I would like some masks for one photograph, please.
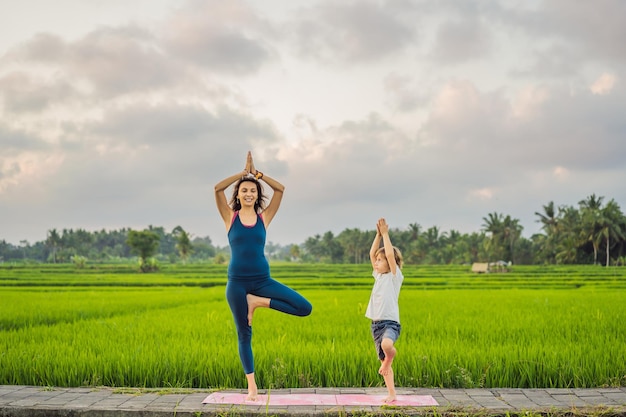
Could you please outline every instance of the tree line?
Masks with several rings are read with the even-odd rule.
[[[578,202],[578,206],[556,205],[552,202],[542,206],[542,210],[534,213],[542,231],[528,238],[522,236],[523,228],[518,219],[494,211],[483,218],[480,231],[464,234],[455,230],[443,231],[436,226],[425,229],[416,222],[403,229],[395,228],[389,231],[392,241],[402,251],[406,264],[465,264],[502,261],[517,264],[584,264],[623,265],[626,260],[626,217],[613,198],[604,204],[604,197],[593,194]],[[229,248],[214,246],[209,237],[194,238],[179,225],[169,233],[161,227],[150,226],[141,232],[125,228],[120,230],[91,232],[81,229],[48,230],[46,241],[31,243],[22,240],[18,246],[0,240],[0,261],[73,262],[123,262],[131,258],[138,258],[142,270],[151,270],[157,262],[205,262],[226,263],[229,256]],[[370,246],[375,234],[374,230],[363,231],[357,228],[347,228],[337,235],[330,231],[307,238],[303,243],[283,246],[267,242],[266,251],[270,259],[301,262],[338,263],[368,263]]]
[[[126,262],[132,258],[138,258],[143,268],[149,261],[170,262],[184,262],[198,260],[206,260],[214,258],[216,254],[216,248],[209,237],[193,237],[179,225],[169,233],[162,227],[149,226],[146,230],[139,231],[126,228],[109,231],[103,229],[99,231],[91,232],[81,229],[48,230],[46,240],[31,244],[26,240],[21,241],[19,246],[8,243],[4,240],[0,240],[0,262],[15,261],[29,261],[49,263],[66,263],[71,262],[78,263],[86,261],[108,263]]]

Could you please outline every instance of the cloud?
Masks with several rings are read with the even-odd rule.
[[[543,29],[567,43],[572,45],[581,51],[586,56],[593,59],[614,59],[626,63],[626,48],[617,40],[626,38],[626,4],[619,0],[599,0],[592,3],[584,2],[572,2],[565,0],[558,0],[545,3],[542,12]]]
[[[533,120],[537,117],[543,103],[549,98],[550,92],[545,87],[534,85],[529,85],[521,88],[511,100],[511,105],[512,117],[517,120]]]
[[[509,25],[512,34],[523,34],[532,54],[515,71],[530,76],[558,77],[580,75],[591,66],[608,62],[612,62],[623,68],[626,61],[626,49],[618,39],[626,38],[626,4],[619,0],[601,0],[594,2],[572,2],[565,0],[537,3],[534,7],[524,8],[506,7],[500,14],[501,23]]]
[[[92,7],[85,6],[64,17],[70,31],[47,19],[0,51],[0,206],[1,230],[9,236],[42,236],[51,227],[107,228],[146,225],[181,226],[197,235],[209,235],[216,243],[225,244],[224,228],[215,212],[211,186],[243,167],[246,151],[252,149],[258,168],[286,184],[285,202],[268,238],[283,243],[300,242],[312,234],[355,227],[371,229],[382,214],[400,228],[410,223],[475,232],[486,214],[495,211],[521,218],[528,230],[533,227],[532,213],[549,201],[572,204],[592,193],[618,199],[624,207],[623,176],[626,89],[620,79],[624,69],[624,15],[621,2],[602,0],[592,5],[563,2],[483,3],[460,1],[320,1],[306,5],[256,0],[228,2],[192,0],[160,3],[156,14],[105,4],[96,18]],[[136,16],[158,15],[158,19],[147,21]]]
[[[147,176],[160,174],[164,168],[173,173],[172,180],[184,178],[190,180],[201,175],[225,166],[225,161],[238,156],[259,141],[269,148],[277,146],[279,140],[272,126],[266,122],[256,120],[249,115],[224,107],[213,113],[199,106],[187,105],[162,104],[149,106],[138,103],[130,107],[111,109],[100,122],[95,122],[88,127],[101,155],[110,155],[115,158],[133,155],[143,161],[143,170]]]
[[[54,151],[53,147],[46,141],[28,132],[11,128],[2,123],[0,127],[0,144],[2,148],[0,155],[0,198],[8,188],[23,187],[36,187],[39,181],[45,181],[48,177],[63,161],[63,156]]]
[[[412,9],[407,2],[379,2],[368,1],[334,2],[322,2],[299,10],[294,30],[297,49],[300,55],[318,60],[328,65],[353,65],[359,62],[368,62],[386,57],[403,50],[415,40],[416,20],[406,19],[406,11]]]
[[[15,88],[19,92],[30,91],[30,96],[35,96],[30,100],[42,108],[52,100],[56,102],[88,97],[105,98],[162,88],[177,83],[181,72],[175,61],[161,52],[148,32],[135,27],[100,28],[73,42],[67,42],[54,35],[40,34],[12,50],[3,60],[6,66],[16,66],[21,69],[13,78],[18,76],[30,82]],[[13,97],[8,97],[13,107],[20,105],[20,101]],[[47,79],[41,76],[42,72],[50,74]],[[41,90],[45,90],[36,95],[32,90]]]
[[[479,189],[473,189],[468,192],[469,197],[473,199],[474,198],[480,199],[483,200],[490,200],[493,198],[494,194],[494,190],[489,188],[481,188]]]
[[[483,58],[489,55],[491,51],[491,35],[485,25],[475,19],[466,19],[462,20],[449,20],[444,22],[438,27],[434,46],[431,52],[431,56],[436,62],[444,64],[456,64]]]
[[[595,81],[594,81],[590,87],[591,92],[594,94],[599,94],[601,95],[610,93],[614,88],[617,81],[617,77],[614,74],[604,73]]]
[[[4,122],[0,122],[0,142],[2,145],[2,151],[0,157],[14,156],[24,151],[31,150],[29,151],[48,152],[51,146],[47,141],[43,140],[35,135],[22,129],[15,129],[10,127]]]
[[[503,122],[508,118],[509,105],[500,93],[481,93],[472,82],[465,80],[456,80],[448,83],[441,88],[433,100],[429,118],[420,131],[420,138],[426,146],[444,149],[451,154],[474,152],[484,155],[489,155],[506,143],[507,138],[503,131]]]
[[[89,34],[77,42],[70,45],[67,64],[71,75],[89,81],[90,87],[95,89],[98,94],[105,96],[112,96],[159,88],[176,83],[180,73],[175,61],[161,51],[151,34],[139,28],[130,27],[99,29]]]
[[[48,108],[56,103],[64,97],[70,96],[74,94],[74,89],[69,83],[63,80],[57,80],[41,79],[22,71],[16,71],[0,77],[0,96],[3,102],[5,111],[12,113],[27,113],[40,112]]]
[[[383,81],[385,92],[389,98],[389,103],[392,109],[402,112],[410,112],[427,103],[428,99],[427,94],[418,87],[418,81],[412,77],[407,75],[403,75],[393,72],[385,77]]]
[[[555,179],[560,180],[562,181],[567,179],[569,175],[569,170],[563,167],[559,166],[558,166],[554,168],[553,173]]]
[[[190,1],[167,19],[163,24],[159,32],[168,53],[211,71],[226,74],[249,75],[259,70],[263,65],[276,59],[276,52],[268,38],[273,36],[274,30],[269,23],[259,16],[243,1],[225,1],[213,0],[211,1]]]

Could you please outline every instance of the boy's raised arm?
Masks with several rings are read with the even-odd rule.
[[[388,233],[389,229],[388,225],[383,217],[378,221],[378,228],[382,236],[384,249],[385,249],[385,255],[387,259],[390,269],[390,270],[394,276],[396,274],[397,266],[394,250]]]
[[[380,231],[377,223],[376,230],[376,234],[373,240],[370,250],[369,254],[371,263],[373,269],[375,264],[376,256],[376,251],[379,249],[381,236]]]

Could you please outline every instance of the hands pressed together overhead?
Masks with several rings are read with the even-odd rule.
[[[249,151],[248,151],[246,163],[244,170],[244,176],[250,175],[254,176],[257,180],[262,178],[263,177],[263,173],[259,171],[255,168],[251,152]]]
[[[382,235],[388,233],[389,227],[384,218],[380,218],[377,222],[377,224],[376,225],[378,234]]]

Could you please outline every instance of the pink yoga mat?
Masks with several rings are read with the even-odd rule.
[[[387,395],[343,394],[334,395],[328,394],[279,394],[259,395],[256,401],[246,401],[246,394],[242,393],[215,392],[206,397],[203,404],[226,404],[249,405],[312,405],[375,406],[389,405],[398,406],[438,406],[437,401],[430,395],[398,395],[396,400],[392,403],[387,404],[383,402]]]

